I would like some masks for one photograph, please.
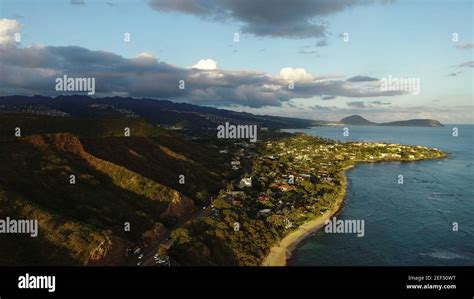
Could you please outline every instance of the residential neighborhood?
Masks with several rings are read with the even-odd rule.
[[[316,218],[334,207],[339,199],[345,194],[346,185],[344,171],[357,163],[368,163],[388,161],[408,162],[424,159],[432,159],[444,157],[444,153],[436,149],[420,146],[414,146],[373,142],[339,142],[323,138],[299,134],[276,134],[255,144],[248,142],[230,142],[224,145],[224,149],[218,149],[220,154],[228,156],[235,178],[213,199],[208,216],[196,219],[184,228],[188,237],[199,244],[200,240],[210,240],[217,239],[228,247],[236,256],[240,257],[239,264],[250,265],[257,265],[275,242],[308,221]],[[239,231],[234,231],[234,223],[239,223]],[[179,247],[169,248],[175,254]]]

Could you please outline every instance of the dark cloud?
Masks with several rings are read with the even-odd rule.
[[[298,108],[298,106],[291,101],[286,102],[287,106],[290,107],[294,108]]]
[[[316,105],[316,104],[310,107],[309,108],[313,110],[324,111],[329,111],[336,110],[339,108],[332,106],[326,106]]]
[[[456,43],[455,47],[458,49],[470,49],[474,48],[474,43]]]
[[[357,83],[349,82],[338,80],[329,80],[325,81],[320,81],[299,83],[295,83],[295,89],[290,91],[290,97],[292,94],[294,99],[299,97],[304,98],[309,97],[309,95],[314,96],[318,95],[350,97],[368,97],[391,96],[403,94],[403,92],[397,91],[390,91],[382,92],[379,86],[368,87],[366,88]]]
[[[325,38],[327,30],[327,23],[324,18],[353,7],[376,2],[385,2],[387,1],[365,0],[294,0],[290,1],[284,0],[174,0],[150,0],[149,5],[154,9],[158,11],[175,12],[198,16],[213,21],[232,21],[240,23],[242,32],[262,36],[297,38],[308,38],[312,37],[321,38]]]
[[[30,95],[34,94],[59,95],[55,90],[55,79],[64,75],[71,77],[85,77],[96,78],[96,96],[115,95],[137,97],[162,98],[190,102],[203,105],[224,106],[238,105],[251,107],[280,106],[291,99],[324,96],[328,99],[339,96],[348,97],[374,97],[401,94],[396,92],[382,92],[377,86],[367,86],[361,83],[333,79],[329,76],[314,76],[301,69],[285,68],[285,72],[277,76],[255,71],[233,71],[216,68],[210,59],[204,60],[215,67],[209,69],[195,68],[182,68],[159,60],[149,54],[144,53],[130,59],[107,51],[94,51],[75,46],[62,47],[48,46],[31,46],[22,48],[8,42],[0,47],[0,76],[2,80],[0,91],[1,95],[22,94]],[[179,80],[184,80],[186,89],[179,89]],[[289,89],[288,80],[294,80],[294,89]]]
[[[379,79],[367,76],[358,75],[347,79],[347,81],[352,82],[365,82],[374,81],[378,81]]]
[[[349,107],[359,109],[364,109],[369,108],[378,107],[386,105],[390,105],[392,103],[387,102],[383,102],[376,100],[378,101],[363,102],[365,101],[355,101],[346,103]]]
[[[324,100],[331,100],[336,98],[336,96],[330,96],[325,95],[321,96],[321,99]]]
[[[318,40],[316,43],[316,47],[324,47],[328,45],[327,40],[325,37],[324,39]]]
[[[448,76],[454,77],[463,72],[461,71],[456,71],[458,72],[449,73]]]
[[[85,0],[70,0],[70,4],[73,5],[85,5]]]
[[[474,67],[474,61],[466,61],[466,62],[459,64],[458,67]]]
[[[364,102],[362,101],[355,101],[353,102],[348,102],[347,104],[349,107],[361,109],[367,108],[371,107]]]
[[[326,46],[328,45],[326,37],[317,41],[316,44],[312,45],[302,46],[298,52],[300,54],[310,55],[311,54],[318,54],[318,52],[317,48]],[[318,55],[317,55],[318,57],[320,56]]]
[[[314,54],[318,54],[318,51],[314,49],[312,49],[308,47],[302,47],[298,52],[299,54],[310,55]]]
[[[370,103],[374,105],[391,105],[391,103],[389,102],[383,102],[376,100],[378,101],[371,101]]]

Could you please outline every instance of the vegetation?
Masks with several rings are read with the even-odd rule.
[[[22,219],[39,219],[39,238],[14,235],[0,238],[0,251],[5,252],[15,252],[6,264],[85,264],[95,248],[107,240],[106,236],[117,236],[119,240],[125,240],[137,244],[142,243],[142,234],[151,229],[159,222],[167,222],[163,214],[172,200],[187,195],[197,203],[206,200],[212,188],[219,189],[224,171],[217,173],[206,170],[215,162],[215,171],[223,168],[219,159],[212,161],[213,152],[198,144],[191,144],[179,136],[138,119],[77,119],[41,116],[0,116],[1,127],[0,166],[0,216]],[[16,125],[22,128],[22,137],[16,139],[12,134]],[[179,174],[185,174],[188,184],[182,186],[177,183]],[[123,137],[123,129],[128,125],[131,129],[132,137]],[[130,223],[130,232],[123,229],[126,222]],[[194,161],[191,157],[196,157],[208,165]],[[70,183],[71,175],[75,175],[75,184]],[[39,243],[44,249],[38,250]]]
[[[344,169],[358,162],[370,162],[398,160],[403,161],[444,157],[444,153],[437,150],[418,146],[407,146],[392,144],[351,142],[341,143],[321,138],[312,137],[300,134],[287,137],[283,135],[262,143],[256,151],[250,172],[244,173],[243,177],[252,177],[252,187],[242,187],[236,182],[221,190],[218,197],[213,201],[210,215],[202,217],[187,225],[186,239],[192,238],[188,246],[170,247],[169,254],[184,264],[244,265],[248,266],[259,265],[272,246],[287,234],[305,222],[319,216],[332,207],[345,190]],[[254,150],[246,149],[243,153],[239,150],[234,158],[252,156]],[[203,247],[208,249],[206,259],[195,259]],[[237,222],[239,229],[234,229]]]
[[[0,260],[2,264],[69,265],[81,265],[102,259],[111,264],[126,264],[130,262],[130,252],[147,247],[172,261],[173,265],[259,265],[274,244],[295,228],[331,208],[344,191],[343,169],[358,162],[409,161],[445,157],[443,152],[425,147],[378,143],[349,142],[343,143],[299,134],[295,135],[277,132],[272,130],[262,131],[257,144],[245,141],[221,140],[204,136],[197,137],[189,132],[164,128],[134,116],[122,117],[78,118],[23,114],[0,114],[0,218],[39,219],[39,235],[36,239],[23,235],[1,235],[0,249],[8,259]],[[111,260],[103,258],[115,249],[120,251]],[[21,127],[21,137],[14,137],[15,127]],[[124,128],[130,128],[130,137],[124,134]],[[71,184],[71,174],[76,180]]]

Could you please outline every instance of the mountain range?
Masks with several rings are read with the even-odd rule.
[[[0,112],[24,112],[30,109],[36,110],[41,109],[46,114],[60,115],[61,113],[73,117],[110,117],[117,116],[140,117],[151,123],[176,129],[188,130],[198,135],[225,122],[243,124],[251,124],[272,129],[295,128],[304,128],[317,125],[316,121],[307,119],[262,115],[256,115],[249,113],[201,106],[185,103],[177,103],[166,100],[146,99],[115,97],[95,98],[79,95],[53,97],[37,96],[8,96],[0,97]]]

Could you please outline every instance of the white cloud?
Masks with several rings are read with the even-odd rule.
[[[135,57],[130,60],[131,63],[137,66],[145,67],[149,66],[148,67],[156,65],[158,62],[157,58],[150,54],[146,52],[142,52]]]
[[[0,45],[10,44],[14,43],[14,37],[15,33],[19,33],[20,30],[22,26],[19,22],[13,19],[9,19],[3,18],[5,19],[0,19]]]
[[[190,68],[193,68],[201,70],[214,70],[218,68],[217,62],[211,59],[201,59],[194,65]]]
[[[280,70],[280,77],[281,77],[286,80],[299,81],[309,81],[313,80],[313,76],[309,73],[303,68],[296,68],[286,67]]]
[[[154,56],[152,54],[145,52],[141,52],[143,53],[139,53],[136,57],[137,58],[153,58],[154,60]]]

